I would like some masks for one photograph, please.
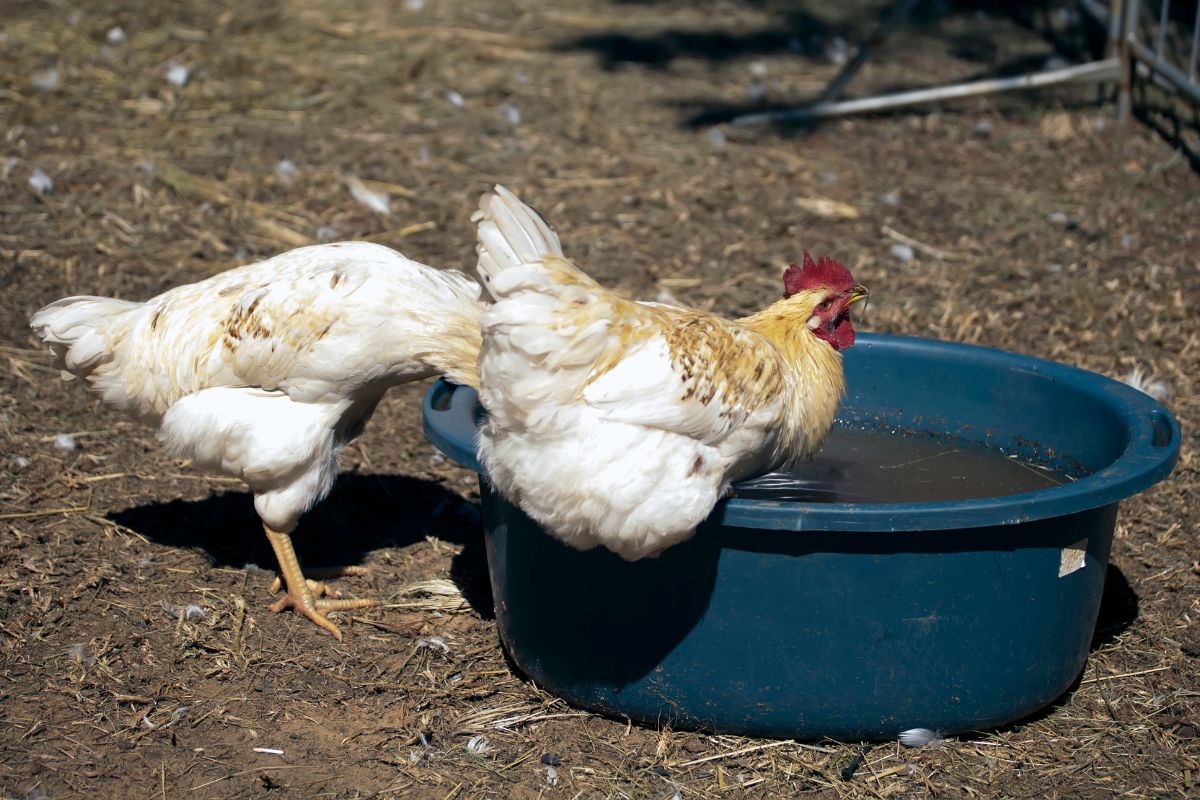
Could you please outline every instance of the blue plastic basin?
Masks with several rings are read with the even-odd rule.
[[[481,481],[484,528],[499,634],[515,664],[538,685],[581,707],[646,723],[751,735],[802,738],[884,739],[915,726],[954,732],[991,728],[1021,718],[1049,704],[1069,687],[1084,667],[1102,591],[1118,502],[1167,477],[1177,458],[1181,432],[1173,416],[1149,396],[1095,373],[997,350],[913,338],[863,334],[845,357],[848,391],[840,416],[844,421],[892,425],[990,443],[1085,477],[1064,485],[1024,494],[964,501],[891,504],[772,502],[733,499],[720,503],[693,538],[652,559],[628,563],[604,549],[580,552],[558,543]],[[474,391],[438,382],[424,397],[425,434],[448,457],[479,472],[473,433],[481,411]]]

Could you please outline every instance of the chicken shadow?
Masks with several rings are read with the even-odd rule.
[[[494,613],[477,507],[432,481],[409,477],[351,472],[340,476],[329,496],[303,516],[292,541],[304,567],[356,565],[362,563],[371,551],[389,547],[401,548],[424,540],[428,535],[463,547],[451,564],[451,576],[472,608],[484,618],[491,618]],[[199,549],[217,566],[240,568],[250,565],[274,572],[278,566],[253,507],[252,495],[245,491],[229,491],[198,500],[175,500],[145,504],[109,514],[110,520],[168,547]]]

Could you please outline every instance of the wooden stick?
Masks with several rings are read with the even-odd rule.
[[[1114,675],[1094,677],[1081,681],[1080,685],[1084,685],[1104,681],[1155,673],[1167,670],[1171,668],[1169,665],[1159,667]]]
[[[961,255],[946,251],[924,243],[903,234],[887,225],[882,225],[881,233],[899,242],[940,260],[954,260],[962,257]]]
[[[58,508],[41,511],[0,514],[0,520],[34,518],[59,514],[66,514],[83,513],[89,510],[87,507],[74,507],[72,508]]]
[[[891,767],[891,768],[870,775],[865,779],[869,782],[878,781],[888,777],[904,774],[909,774],[911,767],[906,763]]]
[[[691,766],[712,761],[746,754],[785,745],[794,745],[824,753],[836,753],[834,749],[802,744],[792,740],[786,740],[751,746],[728,752],[691,760],[686,762],[679,762],[669,765],[677,768]]]

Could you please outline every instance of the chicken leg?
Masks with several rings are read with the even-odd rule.
[[[367,568],[353,565],[328,567],[308,567],[305,580],[315,599],[326,597],[337,598],[341,595],[336,589],[327,585],[324,580],[329,578],[367,575],[371,571]],[[285,586],[282,575],[277,575],[273,580],[269,588],[270,593],[275,594],[282,590]]]
[[[277,613],[289,608],[293,609],[329,632],[341,642],[342,636],[340,629],[325,616],[327,611],[354,609],[374,606],[379,602],[371,599],[334,599],[314,596],[313,588],[305,578],[295,554],[289,534],[273,530],[264,523],[264,530],[275,553],[286,588],[288,593],[273,605],[270,610]]]

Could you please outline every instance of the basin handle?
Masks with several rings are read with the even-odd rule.
[[[451,384],[444,380],[438,380],[427,392],[422,402],[424,429],[427,439],[440,451],[458,464],[476,471],[482,471],[475,450],[475,433],[478,421],[477,417],[478,407],[476,391],[468,388]]]
[[[1180,432],[1178,424],[1171,416],[1161,408],[1154,408],[1149,412],[1150,422],[1153,433],[1151,444],[1157,448],[1164,448],[1172,445]]]

